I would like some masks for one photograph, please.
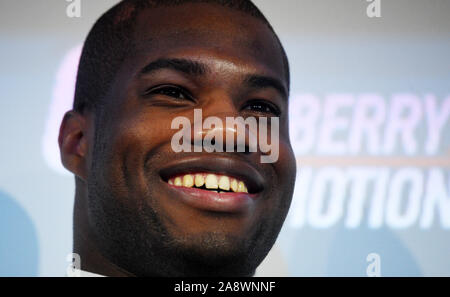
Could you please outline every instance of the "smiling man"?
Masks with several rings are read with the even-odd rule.
[[[238,0],[181,1],[159,0],[121,1],[97,21],[86,40],[79,67],[73,111],[67,113],[61,126],[59,140],[63,165],[75,175],[76,189],[74,216],[74,253],[80,254],[82,270],[108,276],[251,276],[274,244],[290,206],[296,172],[295,161],[289,139],[288,118],[289,66],[282,45],[266,19],[250,1]],[[261,150],[210,152],[196,150],[175,152],[171,143],[176,130],[171,128],[173,118],[184,117],[190,119],[194,127],[194,110],[201,110],[203,117],[216,117],[224,122],[227,117],[279,119],[278,160],[272,163],[261,163]],[[214,131],[224,134],[238,132],[223,127]],[[209,131],[192,129],[194,136],[203,136]],[[192,140],[192,148],[198,144]],[[246,137],[246,148],[250,146]]]

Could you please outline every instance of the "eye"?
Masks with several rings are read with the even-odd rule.
[[[189,92],[184,89],[180,87],[174,86],[159,86],[159,87],[148,89],[144,94],[145,96],[156,95],[162,95],[180,100],[189,100],[193,101],[192,97],[189,93]]]
[[[272,114],[276,116],[280,116],[281,112],[277,106],[273,104],[263,100],[255,100],[248,103],[244,106],[244,110],[248,110],[255,111],[259,113],[263,113],[268,114],[268,113]]]

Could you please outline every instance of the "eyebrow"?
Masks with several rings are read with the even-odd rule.
[[[209,68],[204,64],[200,62],[195,61],[186,59],[168,58],[162,58],[152,62],[148,64],[139,72],[139,76],[149,74],[157,71],[163,69],[170,69],[190,75],[200,76],[204,75],[209,72]],[[273,88],[279,92],[284,98],[288,98],[288,92],[283,83],[279,80],[268,76],[258,75],[249,75],[244,78],[244,83],[248,86],[252,88],[258,88],[262,89],[267,88]]]
[[[183,59],[159,59],[152,62],[147,65],[140,71],[140,75],[149,74],[158,70],[165,69],[171,69],[177,71],[182,72],[189,75],[194,75],[198,76],[203,75],[207,72],[207,67],[203,64],[195,61]]]
[[[288,92],[285,87],[283,83],[279,80],[271,77],[258,75],[248,75],[244,80],[245,83],[249,86],[253,88],[273,88],[283,95],[284,99],[288,97]]]

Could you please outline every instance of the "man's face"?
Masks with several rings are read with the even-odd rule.
[[[96,235],[100,248],[113,263],[132,273],[139,275],[251,275],[273,245],[289,208],[295,177],[295,162],[288,136],[288,123],[287,84],[281,51],[274,35],[261,21],[246,14],[211,4],[190,4],[147,10],[139,14],[135,35],[136,51],[125,58],[108,97],[108,102],[101,115],[96,118],[96,138],[90,149],[92,162],[88,172],[89,223]],[[171,145],[172,137],[178,130],[171,129],[172,119],[181,116],[189,118],[194,124],[194,109],[201,109],[204,117],[217,116],[225,122],[225,117],[280,117],[279,157],[276,163],[261,163],[261,153],[223,152],[174,152]],[[211,191],[191,188],[187,190],[168,183],[185,174],[214,174],[244,182],[250,193],[228,193],[226,197]],[[278,81],[280,86],[273,85],[273,81]]]

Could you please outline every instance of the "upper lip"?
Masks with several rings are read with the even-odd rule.
[[[170,178],[176,175],[200,172],[205,173],[221,174],[236,178],[244,182],[246,185],[250,193],[256,193],[261,192],[264,188],[265,181],[264,178],[256,168],[247,162],[228,157],[214,156],[207,156],[203,155],[201,156],[189,157],[173,161],[159,171],[160,176],[166,181]]]

